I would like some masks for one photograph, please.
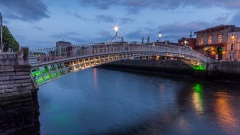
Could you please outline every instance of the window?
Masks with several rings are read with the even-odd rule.
[[[222,34],[218,34],[218,43],[222,43]]]
[[[199,45],[203,45],[203,37],[199,37]]]
[[[209,35],[208,38],[208,44],[212,44],[212,35]]]
[[[234,34],[231,35],[231,40],[234,41],[235,41],[236,37],[236,35]]]

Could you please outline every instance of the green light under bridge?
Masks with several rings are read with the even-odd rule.
[[[206,66],[205,68],[204,66],[200,64],[201,65],[196,66],[198,65],[192,65],[192,68],[195,70],[206,70]]]
[[[36,82],[38,85],[46,82],[45,81],[41,76],[40,78],[36,80]]]
[[[38,70],[34,71],[31,72],[33,73],[31,73],[33,77],[40,76],[41,74],[42,73]]]

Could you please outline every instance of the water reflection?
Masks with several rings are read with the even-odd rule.
[[[97,75],[97,68],[93,68],[93,76],[94,86],[94,90],[97,95],[98,88],[98,84]]]
[[[216,98],[217,98],[215,102],[215,108],[217,116],[217,121],[221,128],[225,130],[225,132],[230,133],[236,133],[237,130],[239,130],[239,118],[236,114],[234,110],[236,110],[236,108],[232,108],[234,103],[235,102],[233,97],[230,96],[228,92],[223,91],[221,92],[216,92]]]
[[[79,134],[86,135],[91,134],[110,135],[114,134],[119,135],[147,135],[170,134],[178,134],[182,135],[189,134],[237,134],[240,132],[239,123],[240,110],[238,109],[240,105],[240,91],[237,91],[238,86],[223,86],[229,88],[225,93],[221,93],[222,86],[218,84],[209,83],[192,80],[188,80],[171,78],[166,78],[159,76],[152,76],[146,75],[93,68],[79,72],[43,86],[39,92],[39,99],[41,115],[40,117],[42,134]]]
[[[201,84],[195,83],[197,84],[195,84],[193,89],[194,89],[192,96],[192,100],[193,104],[194,107],[196,112],[200,115],[202,115],[204,111],[204,107],[203,96],[203,89]]]

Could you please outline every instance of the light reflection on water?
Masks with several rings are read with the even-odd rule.
[[[234,86],[225,84],[209,83],[185,79],[167,78],[156,76],[152,76],[94,68],[89,69],[70,75],[41,87],[38,93],[39,98],[41,131],[42,134],[120,134],[130,134],[134,135],[143,134],[151,135],[166,134],[238,134],[240,131],[239,125],[240,109],[240,92],[238,89],[238,85]],[[226,90],[222,91],[223,87]]]
[[[204,107],[203,96],[203,90],[201,84],[195,84],[194,89],[192,96],[192,100],[194,108],[195,108],[196,113],[199,113],[197,114],[202,115],[204,111]]]
[[[237,108],[232,108],[232,104],[235,102],[227,92],[217,92],[216,94],[216,98],[217,98],[215,103],[215,107],[217,114],[217,121],[220,126],[225,132],[232,133],[238,133],[235,131],[239,131],[239,115],[236,115],[235,109]],[[229,126],[226,126],[227,125]]]

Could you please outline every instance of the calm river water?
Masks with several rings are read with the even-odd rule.
[[[111,70],[96,68],[92,68],[69,75],[60,79],[40,87],[38,94],[38,100],[40,108],[40,113],[39,120],[41,125],[40,128],[41,135],[83,135],[94,134],[106,135],[111,134],[122,135],[166,135],[173,134],[182,135],[189,134],[200,135],[207,134],[211,135],[240,134],[240,84],[217,83],[213,83],[189,79],[172,78],[161,76],[147,75]]]

